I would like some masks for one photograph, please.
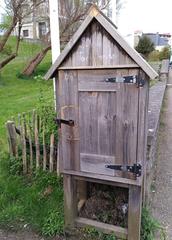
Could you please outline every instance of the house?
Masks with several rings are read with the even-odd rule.
[[[50,28],[49,23],[49,5],[48,0],[43,0],[41,4],[40,5],[33,8],[33,11],[24,18],[23,21],[21,32],[21,36],[22,38],[31,39],[41,39],[48,33]],[[27,11],[29,12],[30,5],[35,3],[31,3],[31,0],[27,1],[29,2],[24,6],[26,13]],[[13,35],[17,35],[18,29],[18,27],[17,26],[13,34]]]

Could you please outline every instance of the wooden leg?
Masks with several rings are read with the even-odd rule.
[[[129,189],[129,203],[128,220],[128,240],[140,240],[140,236],[141,220],[142,202],[142,187],[138,186],[130,186]]]
[[[63,177],[64,189],[64,204],[65,222],[65,227],[66,229],[73,228],[75,224],[75,220],[77,216],[77,201],[76,184],[76,180],[74,180],[72,176],[68,175],[64,175]]]

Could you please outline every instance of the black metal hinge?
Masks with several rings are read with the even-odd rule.
[[[115,83],[126,83],[135,84],[139,87],[143,87],[145,83],[145,80],[141,79],[139,76],[135,75],[131,76],[127,76],[119,77],[106,78],[105,80],[106,82]]]
[[[110,169],[126,172],[130,172],[136,175],[136,177],[140,177],[142,173],[142,168],[141,164],[135,164],[131,166],[115,165],[106,165],[105,167]]]
[[[72,120],[56,119],[55,118],[55,122],[59,125],[60,128],[61,126],[61,124],[65,124],[70,126],[74,126],[74,121]]]

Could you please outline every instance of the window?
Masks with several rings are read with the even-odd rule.
[[[46,33],[46,23],[44,22],[40,22],[39,25],[39,36],[40,38],[44,36]]]
[[[29,31],[27,30],[23,30],[23,37],[28,37],[29,35]]]

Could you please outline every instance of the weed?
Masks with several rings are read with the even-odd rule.
[[[25,225],[29,225],[33,229],[42,234],[50,236],[52,235],[59,234],[63,232],[63,223],[64,219],[63,212],[63,196],[62,179],[58,177],[54,174],[46,173],[42,171],[36,171],[33,176],[34,177],[28,176],[26,177],[14,175],[8,169],[11,160],[9,159],[8,155],[3,155],[4,160],[1,161],[3,170],[2,174],[0,174],[0,226],[8,228],[12,228],[19,229],[23,228]],[[14,170],[15,168],[15,164],[12,168]]]
[[[166,238],[166,236],[159,222],[152,217],[148,208],[143,208],[142,212],[142,216],[141,231],[141,240],[155,240],[155,234],[158,232],[160,232],[161,240],[165,240]]]
[[[87,235],[88,237],[88,239],[99,240],[99,239],[104,240],[116,240],[118,239],[114,236],[116,235],[110,234],[106,234],[100,231],[95,229],[96,228],[91,227],[87,227],[83,229],[83,233]]]

